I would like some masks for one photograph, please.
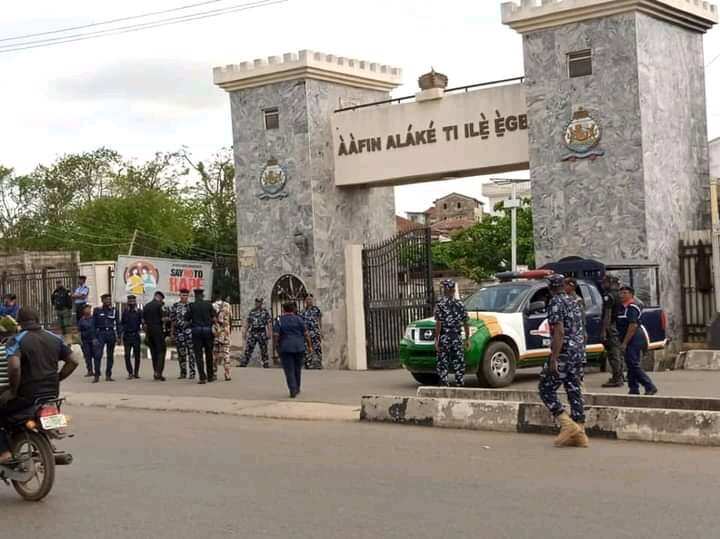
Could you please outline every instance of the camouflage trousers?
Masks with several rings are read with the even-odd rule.
[[[448,376],[449,368],[453,369],[456,386],[464,386],[465,362],[463,340],[459,337],[452,337],[445,335],[441,335],[439,343],[439,348],[437,352],[437,364],[436,369],[441,385],[448,386]]]
[[[562,384],[564,386],[571,409],[571,416],[574,421],[585,423],[584,405],[581,388],[583,373],[584,354],[580,353],[571,354],[561,353],[558,359],[558,374],[551,372],[546,363],[540,376],[539,393],[541,399],[553,416],[558,416],[564,411],[564,407],[558,398],[557,391]]]
[[[189,330],[186,332],[179,332],[175,333],[175,342],[178,355],[178,359],[180,370],[180,376],[183,377],[188,376],[188,369],[191,380],[196,374],[196,366],[191,332]]]
[[[224,370],[224,375],[226,379],[229,379],[231,375],[230,348],[230,340],[226,337],[216,337],[214,341],[213,358],[214,359],[215,371],[218,372],[220,366],[222,363]]]
[[[312,346],[312,349],[306,349],[304,363],[306,369],[323,369],[322,358],[322,347],[320,335],[316,333],[311,333],[309,334]]]
[[[250,332],[248,335],[246,344],[244,357],[241,364],[243,367],[248,365],[255,349],[258,344],[261,352],[262,364],[265,368],[269,367],[269,361],[267,341],[268,341],[265,332],[260,333]]]

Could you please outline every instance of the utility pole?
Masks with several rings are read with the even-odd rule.
[[[492,178],[490,180],[497,185],[511,185],[511,198],[504,201],[504,209],[511,209],[511,271],[517,271],[517,210],[520,206],[521,202],[517,197],[517,184],[522,183],[529,182],[529,179]]]
[[[139,229],[135,229],[133,235],[130,245],[128,253],[128,256],[132,256],[133,249],[137,238],[138,230]]]

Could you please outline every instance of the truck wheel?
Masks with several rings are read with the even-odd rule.
[[[414,379],[420,384],[426,386],[435,386],[439,385],[440,380],[437,374],[429,373],[411,373]]]
[[[515,353],[511,346],[501,341],[496,341],[490,343],[487,347],[477,374],[479,382],[482,386],[494,388],[504,387],[510,385],[514,379],[516,367],[516,358]]]

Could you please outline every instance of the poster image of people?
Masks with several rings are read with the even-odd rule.
[[[123,276],[125,283],[125,292],[139,297],[142,296],[152,297],[157,287],[160,277],[159,272],[155,265],[146,260],[134,261],[125,267],[123,272]]]
[[[135,295],[138,299],[138,303],[143,304],[152,300],[155,292],[160,290],[165,296],[166,304],[171,304],[179,300],[179,289],[186,289],[193,290],[199,288],[204,289],[206,297],[211,297],[212,292],[213,274],[211,262],[145,257],[121,256],[117,259],[114,286],[115,297],[114,301],[121,303],[125,302],[127,295]]]

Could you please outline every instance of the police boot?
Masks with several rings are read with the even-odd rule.
[[[587,435],[585,432],[585,427],[584,423],[577,423],[578,427],[581,429],[579,433],[572,437],[565,445],[567,447],[572,447],[589,448],[589,440]]]
[[[559,434],[554,443],[555,447],[561,447],[566,446],[568,441],[582,431],[582,430],[570,417],[566,412],[564,412],[557,418],[561,426]]]

